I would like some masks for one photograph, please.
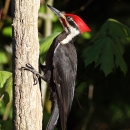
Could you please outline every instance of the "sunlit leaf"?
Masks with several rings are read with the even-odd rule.
[[[1,100],[0,103],[0,115],[3,115],[5,108],[4,102]],[[1,129],[0,128],[0,130],[1,130]]]
[[[10,26],[6,27],[4,27],[2,31],[2,34],[9,37],[12,37],[12,27]]]
[[[8,63],[8,59],[6,55],[3,51],[0,51],[0,64],[3,64]]]
[[[40,59],[42,62],[45,61],[46,54],[49,48],[53,41],[53,39],[61,32],[57,32],[45,38],[41,41],[40,42]]]
[[[0,88],[2,88],[7,80],[12,74],[11,72],[4,71],[0,71]]]
[[[54,22],[58,21],[58,17],[54,14],[53,13],[52,21]]]
[[[4,98],[3,98],[6,105],[12,98],[12,73],[4,71],[0,71],[0,98],[3,94],[4,96]]]
[[[4,98],[3,99],[5,104],[9,104],[7,103],[10,102],[12,99],[12,74],[6,81],[3,88],[2,89],[3,94],[2,92],[3,96],[4,94]]]
[[[87,32],[81,35],[81,37],[85,39],[90,39],[91,37],[90,33]]]
[[[39,11],[39,12],[44,13],[45,11],[45,6],[43,5],[41,5]]]

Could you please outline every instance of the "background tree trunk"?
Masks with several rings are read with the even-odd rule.
[[[14,126],[13,130],[41,130],[42,128],[42,114],[41,95],[39,85],[33,85],[34,83],[33,76],[31,72],[22,70],[23,71],[19,70],[20,68],[25,66],[28,62],[29,63],[38,71],[39,50],[38,34],[37,25],[38,15],[38,11],[40,4],[40,0],[35,0],[37,1],[31,0],[12,0],[12,7],[13,25],[12,23],[13,29],[13,81],[13,116]]]

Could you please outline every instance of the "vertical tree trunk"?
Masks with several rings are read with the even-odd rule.
[[[40,0],[12,0],[12,7],[13,25],[12,23],[13,29],[13,116],[14,126],[13,130],[41,130],[42,128],[42,114],[41,95],[39,85],[33,85],[34,83],[33,76],[31,72],[23,70],[18,70],[22,67],[29,63],[36,69],[38,70],[39,51],[38,34],[37,25],[38,15],[38,11],[40,4]]]

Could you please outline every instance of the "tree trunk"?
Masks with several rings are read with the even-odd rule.
[[[29,63],[37,70],[38,70],[39,50],[38,34],[37,25],[38,15],[38,11],[40,4],[40,0],[12,0],[12,9],[13,25],[12,23],[13,29],[13,120],[14,126],[13,130],[41,130],[42,128],[42,114],[41,95],[39,85],[32,85],[34,84],[33,75],[31,72],[24,70],[20,70],[21,67],[25,67],[26,64]]]

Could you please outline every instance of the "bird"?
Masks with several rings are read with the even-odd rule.
[[[47,53],[46,58],[45,65],[40,64],[40,67],[44,73],[44,75],[42,75],[34,69],[32,65],[26,63],[26,67],[22,67],[25,69],[31,71],[34,75],[35,79],[36,79],[34,84],[37,84],[38,80],[35,77],[40,78],[47,82],[49,87],[50,95],[50,99],[52,103],[51,114],[51,116],[49,120],[47,125],[46,130],[54,130],[54,129],[57,124],[58,120],[60,121],[60,125],[62,130],[67,130],[67,119],[70,112],[74,96],[75,87],[75,83],[77,70],[77,55],[76,50],[74,44],[75,39],[81,34],[91,31],[90,29],[84,21],[78,16],[74,14],[69,14],[63,13],[58,10],[52,6],[48,5],[47,5],[57,16],[63,27],[63,31],[56,37],[54,39]]]

